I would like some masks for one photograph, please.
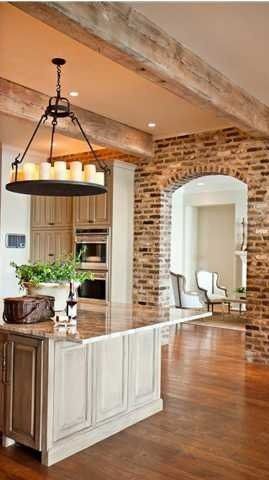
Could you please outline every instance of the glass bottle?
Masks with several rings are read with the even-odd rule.
[[[70,282],[70,286],[69,293],[66,304],[66,312],[68,319],[69,323],[73,324],[76,323],[77,313],[77,301],[75,291],[73,282]]]

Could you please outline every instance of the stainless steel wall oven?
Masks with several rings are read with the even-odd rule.
[[[83,299],[87,299],[95,301],[108,301],[109,294],[108,293],[108,284],[109,286],[108,277],[108,272],[100,271],[102,272],[94,272],[94,280],[85,280],[79,288],[78,291],[79,298]]]
[[[109,270],[110,244],[110,228],[94,228],[92,229],[77,229],[75,236],[75,252],[76,256],[80,258],[80,269],[93,270]]]
[[[79,260],[79,269],[91,271],[94,275],[94,280],[87,280],[79,287],[78,294],[81,299],[88,299],[92,301],[104,302],[109,300],[109,286],[110,264],[110,252],[111,236],[109,228],[94,227],[90,229],[77,229],[75,233],[75,253]]]

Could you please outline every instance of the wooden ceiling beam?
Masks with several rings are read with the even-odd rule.
[[[137,156],[152,157],[153,153],[153,145],[152,136],[149,134],[106,117],[78,107],[72,106],[72,110],[76,113],[82,125],[85,132],[93,144],[109,147]],[[29,120],[33,122],[37,122],[47,106],[49,98],[47,95],[20,85],[0,77],[0,112],[9,115]],[[57,130],[61,133],[67,136],[78,139],[83,140],[80,132],[77,126],[73,124],[71,120],[67,118],[59,120]],[[50,125],[49,120],[45,125]]]
[[[269,108],[261,102],[246,92],[162,30],[128,4],[109,2],[61,2],[13,2],[16,7],[116,62],[134,71],[178,96],[200,107],[210,107],[216,114],[225,117],[231,124],[248,131],[254,131],[265,136],[269,136]]]

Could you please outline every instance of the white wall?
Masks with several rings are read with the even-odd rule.
[[[1,164],[1,190],[0,213],[0,297],[15,296],[21,293],[18,287],[14,272],[10,266],[10,262],[14,261],[19,264],[29,261],[30,233],[30,196],[8,192],[5,188],[6,183],[8,183],[11,164],[19,150],[7,145],[2,145]],[[7,233],[26,234],[26,249],[12,249],[6,248],[5,241]],[[28,156],[29,161],[41,161],[45,157],[33,152]]]
[[[184,204],[191,206],[202,206],[217,205],[234,204],[235,206],[236,237],[236,244],[238,249],[240,249],[241,237],[241,230],[240,225],[243,217],[247,220],[247,186],[242,183],[242,188],[237,190],[230,190],[216,191],[201,193],[184,193]]]
[[[197,225],[197,257],[196,270],[214,271],[219,273],[219,284],[224,285],[228,290],[231,297],[235,286],[235,207],[233,203],[229,205],[214,205],[197,207],[198,218]]]
[[[197,247],[198,227],[198,223],[197,207],[185,203],[184,206],[185,217],[184,218],[184,224],[181,229],[184,230],[184,262],[183,273],[186,277],[186,282],[187,288],[191,290],[195,290],[196,286],[196,280],[195,273],[197,269]]]
[[[112,252],[111,257],[112,261],[111,270],[111,301],[119,303],[132,303],[133,279],[133,244],[134,210],[134,181],[135,165],[120,161],[114,161],[113,166],[113,195],[112,218]]]
[[[173,193],[172,198],[172,206],[171,241],[171,263],[170,268],[172,272],[181,272],[184,268],[184,250],[185,242],[183,241],[184,237],[184,229],[181,227],[184,223],[184,199],[180,188]]]

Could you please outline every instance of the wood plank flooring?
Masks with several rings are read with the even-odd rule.
[[[7,480],[136,480],[269,480],[269,367],[257,365],[246,365],[244,361],[244,333],[236,331],[184,324],[172,339],[169,348],[164,347],[163,370],[163,394],[165,398],[165,410],[158,414],[82,452],[47,469],[39,464],[38,456],[26,448],[15,446],[8,449],[0,449],[0,480]]]
[[[232,312],[231,314],[225,313],[224,315],[220,312],[216,313],[210,318],[199,319],[189,322],[190,324],[195,325],[205,326],[229,329],[234,330],[238,330],[244,332],[246,323],[246,317],[243,313],[240,316],[238,312]]]

